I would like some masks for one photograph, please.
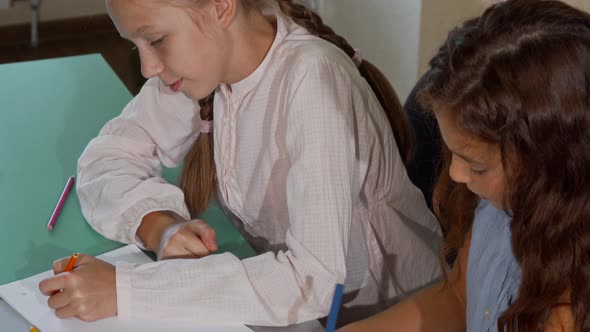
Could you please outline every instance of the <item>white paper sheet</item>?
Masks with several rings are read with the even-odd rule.
[[[116,317],[89,323],[73,318],[63,320],[56,317],[53,310],[47,306],[47,298],[37,289],[40,281],[53,275],[53,271],[46,272],[15,282],[0,286],[0,295],[7,303],[32,324],[39,328],[41,332],[102,332],[106,331],[115,332],[139,331],[146,332],[172,331],[177,332],[191,331],[196,332],[252,332],[248,328],[242,325],[236,326],[211,326],[197,325],[188,322],[123,320]],[[112,264],[117,262],[138,263],[146,263],[152,260],[134,245],[129,245],[99,256],[100,258]]]

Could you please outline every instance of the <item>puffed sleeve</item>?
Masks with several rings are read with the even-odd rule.
[[[89,143],[78,161],[77,191],[84,217],[95,230],[107,238],[126,243],[134,243],[142,247],[141,241],[135,235],[143,217],[150,212],[164,210],[172,211],[185,219],[190,217],[184,201],[183,193],[178,187],[169,183],[161,177],[162,164],[168,167],[177,166],[197,136],[200,123],[198,104],[181,94],[174,94],[157,79],[151,79],[144,86],[138,95],[130,101],[121,114],[109,122],[103,127],[98,136]]]
[[[293,73],[283,79],[289,83],[281,93],[285,93],[284,111],[288,112],[289,124],[286,134],[286,140],[291,166],[286,183],[290,225],[286,235],[287,250],[267,253],[241,260],[228,253],[196,259],[170,260],[135,266],[117,266],[117,295],[119,315],[123,317],[189,320],[200,322],[217,322],[282,326],[306,321],[327,315],[336,283],[344,283],[346,276],[346,264],[354,202],[360,189],[355,140],[352,91],[356,89],[352,84],[348,73],[328,59],[296,64]]]

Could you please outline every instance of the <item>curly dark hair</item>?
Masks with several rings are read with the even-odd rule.
[[[435,112],[444,109],[450,111],[458,127],[466,133],[499,147],[505,172],[507,186],[504,205],[510,209],[513,252],[522,269],[522,284],[517,298],[497,321],[499,330],[537,331],[542,329],[552,308],[563,305],[570,306],[575,318],[575,331],[590,331],[590,285],[590,15],[558,1],[546,0],[510,0],[492,6],[479,17],[468,21],[450,33],[447,40],[431,61],[426,86],[417,94],[422,106]],[[463,185],[454,183],[449,179],[448,157],[439,177],[434,197],[434,207],[447,233],[442,257],[454,253],[462,244],[472,225],[477,198]],[[559,303],[565,294],[570,301]],[[449,156],[448,148],[444,147],[443,155]]]

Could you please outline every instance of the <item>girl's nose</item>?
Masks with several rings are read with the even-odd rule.
[[[162,63],[158,57],[153,54],[148,50],[141,52],[140,50],[141,71],[143,76],[147,79],[158,76],[162,72],[164,67]]]
[[[462,162],[457,160],[455,156],[453,156],[449,171],[449,174],[452,180],[456,182],[465,184],[469,183],[470,179],[468,165]]]

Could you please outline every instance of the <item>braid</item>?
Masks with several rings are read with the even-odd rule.
[[[327,41],[328,41],[342,49],[351,58],[354,54],[354,49],[346,40],[346,39],[338,35],[329,27],[323,23],[323,21],[319,15],[305,6],[297,3],[291,0],[278,0],[279,6],[282,12],[289,16],[294,22],[308,30],[312,34]]]
[[[207,208],[214,193],[216,172],[213,151],[214,153],[213,137],[213,133],[201,133],[185,157],[181,178],[181,188],[184,193],[187,206],[191,214],[197,214],[202,212]],[[202,120],[209,121],[213,121],[213,109],[214,91],[208,96],[199,100],[200,108],[200,115]]]
[[[185,201],[191,214],[197,214],[202,212],[206,209],[215,190],[216,171],[213,153],[214,149],[213,134],[200,134],[185,157],[180,186],[185,196]],[[366,60],[358,67],[361,74],[371,86],[386,114],[393,130],[397,145],[404,162],[408,161],[411,155],[412,133],[407,119],[399,101],[391,85],[380,71]],[[330,42],[340,48],[350,57],[354,56],[355,50],[344,38],[338,35],[329,27],[324,24],[320,16],[306,7],[291,0],[277,0],[281,11],[292,19],[297,24],[307,29],[311,34]],[[213,121],[213,105],[214,93],[199,101],[201,120]],[[245,1],[246,9],[256,8],[259,3],[255,0]]]
[[[369,84],[376,95],[387,116],[394,134],[398,148],[404,162],[408,162],[411,157],[412,149],[413,134],[407,118],[399,100],[393,88],[390,83],[382,73],[373,65],[364,59],[358,69]],[[346,39],[338,35],[329,27],[323,23],[323,21],[319,15],[303,5],[299,4],[292,0],[277,0],[280,10],[297,24],[307,29],[309,33],[325,40],[335,45],[345,52],[351,59],[355,53],[354,48],[348,43]]]

